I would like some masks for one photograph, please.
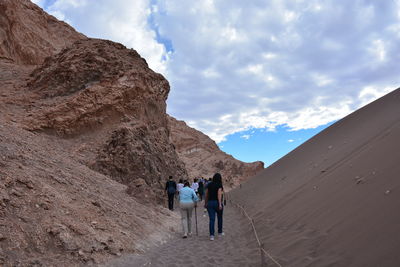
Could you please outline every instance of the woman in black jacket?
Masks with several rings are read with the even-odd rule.
[[[207,185],[207,189],[205,199],[205,207],[207,209],[209,216],[209,226],[210,240],[212,241],[214,240],[215,230],[214,228],[215,224],[215,215],[217,215],[218,225],[218,236],[224,236],[223,229],[223,190],[222,179],[221,174],[217,173],[213,177],[212,182]]]

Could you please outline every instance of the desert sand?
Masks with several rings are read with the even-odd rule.
[[[130,266],[171,266],[169,267],[191,266],[195,267],[202,266],[260,266],[261,261],[257,243],[248,219],[242,215],[238,209],[228,203],[224,211],[224,231],[225,235],[222,237],[216,237],[214,241],[209,241],[208,226],[208,215],[203,214],[203,208],[198,206],[198,237],[195,231],[194,212],[193,215],[193,235],[184,240],[182,237],[180,223],[178,229],[167,242],[151,248],[142,255],[127,255],[101,266],[127,267]]]
[[[400,244],[399,226],[400,222],[400,151],[400,88],[360,109],[334,124],[296,149],[238,188],[231,192],[232,198],[244,205],[254,220],[262,241],[280,260],[284,266],[371,266],[389,267],[400,266],[400,255],[398,251]]]

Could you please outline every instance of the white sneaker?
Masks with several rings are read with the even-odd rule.
[[[211,235],[210,237],[210,241],[214,241],[214,236]]]
[[[223,231],[222,233],[218,233],[218,237],[221,237],[225,235]]]

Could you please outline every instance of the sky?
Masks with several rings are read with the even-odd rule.
[[[194,1],[190,0],[32,0],[49,13],[66,22],[89,37],[109,39],[123,44],[138,51],[152,69],[163,74],[170,83],[171,89],[167,103],[167,112],[174,117],[203,132],[217,142],[221,149],[243,161],[263,160],[267,166],[323,129],[361,107],[399,87],[400,27],[400,0],[375,1],[371,0],[211,0]]]

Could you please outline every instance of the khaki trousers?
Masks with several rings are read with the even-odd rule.
[[[192,232],[191,230],[192,220],[191,222],[192,216],[192,212],[194,207],[194,203],[192,202],[190,203],[180,203],[180,211],[181,215],[182,227],[184,235],[188,235],[187,234]]]

